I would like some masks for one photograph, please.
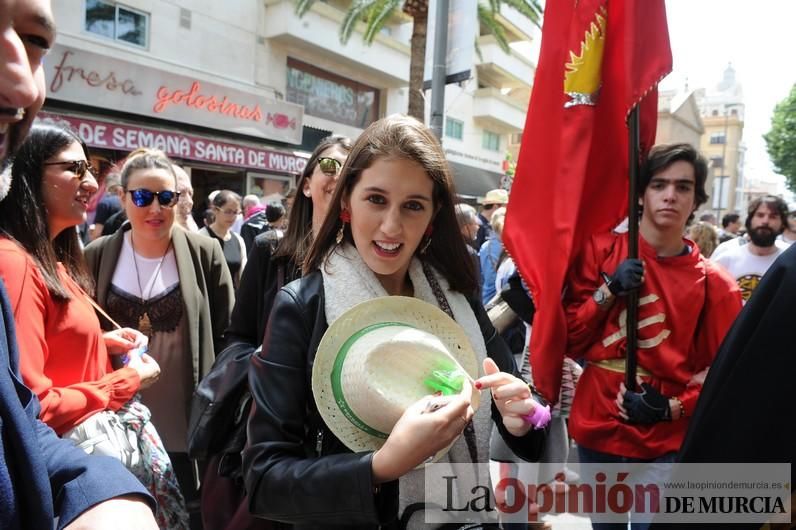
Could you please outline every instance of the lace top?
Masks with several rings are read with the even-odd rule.
[[[139,297],[125,291],[115,285],[111,284],[106,301],[106,310],[120,325],[137,329],[141,318],[146,312],[151,324],[151,334],[159,332],[170,332],[175,330],[181,319],[184,310],[179,282],[169,287],[163,292],[145,302]]]

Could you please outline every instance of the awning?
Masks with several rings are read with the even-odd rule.
[[[488,171],[459,163],[448,161],[453,173],[455,188],[458,195],[471,198],[482,197],[490,190],[495,189],[500,187],[500,181],[503,175],[501,173]]]

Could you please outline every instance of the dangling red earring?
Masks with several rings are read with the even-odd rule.
[[[349,211],[344,209],[343,209],[340,214],[339,219],[344,223],[350,223],[351,219],[351,215]]]
[[[429,224],[426,229],[424,233],[425,236],[429,238],[432,236],[433,230],[433,225],[431,224]]]

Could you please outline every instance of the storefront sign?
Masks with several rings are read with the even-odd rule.
[[[293,144],[300,144],[302,140],[303,107],[293,103],[271,99],[262,95],[229,88],[137,64],[60,45],[56,45],[45,59],[46,77],[49,81],[48,98],[191,124]]]
[[[213,140],[172,131],[121,124],[42,112],[37,119],[43,123],[59,124],[76,131],[89,147],[129,151],[142,147],[159,148],[172,157],[235,167],[240,169],[247,168],[279,173],[298,174],[302,172],[307,162],[306,158],[289,153],[263,149]]]
[[[307,114],[364,129],[378,118],[379,90],[328,72],[288,57],[286,100],[303,106]]]

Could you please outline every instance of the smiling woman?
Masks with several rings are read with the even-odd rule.
[[[251,514],[264,518],[299,524],[303,527],[375,528],[401,518],[400,527],[423,525],[425,511],[433,509],[424,504],[424,471],[418,468],[434,454],[449,462],[486,462],[493,421],[511,448],[529,460],[537,457],[543,431],[530,431],[531,424],[522,420],[539,406],[527,384],[513,375],[516,370],[510,351],[495,332],[477,297],[474,270],[456,219],[451,175],[439,142],[424,125],[411,117],[391,116],[373,123],[361,134],[338,173],[335,163],[327,163],[301,188],[305,197],[328,199],[329,207],[303,263],[303,277],[282,288],[275,297],[261,351],[252,356],[249,381],[254,404],[248,422],[248,443],[242,457]],[[343,442],[319,411],[314,366],[335,323],[351,321],[353,326],[383,324],[404,317],[368,312],[375,321],[364,324],[348,311],[362,303],[401,294],[445,320],[472,344],[473,379],[480,363],[490,375],[474,382],[474,388],[501,388],[499,400],[480,395],[468,384],[437,403],[430,395],[408,407],[391,429],[379,449],[364,451]],[[395,348],[393,363],[377,363],[386,379],[406,377],[405,369],[412,365],[411,346]],[[342,392],[371,392],[375,378],[364,377],[342,388]],[[373,417],[386,417],[386,410],[373,403]],[[386,303],[409,306],[402,298],[391,298]]]
[[[8,197],[0,203],[0,276],[8,288],[16,322],[20,352],[20,369],[24,382],[38,397],[41,403],[40,418],[60,435],[68,436],[71,431],[95,420],[98,413],[119,412],[117,418],[140,411],[141,427],[147,434],[138,440],[154,440],[158,435],[143,418],[150,413],[133,400],[138,391],[152,384],[159,377],[160,367],[152,357],[144,353],[115,370],[109,369],[110,361],[143,344],[144,336],[131,327],[103,332],[90,296],[93,291],[93,281],[86,267],[75,227],[85,220],[87,203],[98,187],[89,168],[87,148],[73,132],[53,126],[36,126],[19,149],[11,171],[13,178]],[[152,461],[148,460],[131,469],[153,492],[167,490],[168,480],[146,479]],[[172,509],[161,504],[163,513],[180,513],[180,507]],[[153,449],[149,442],[143,442],[147,449]]]

